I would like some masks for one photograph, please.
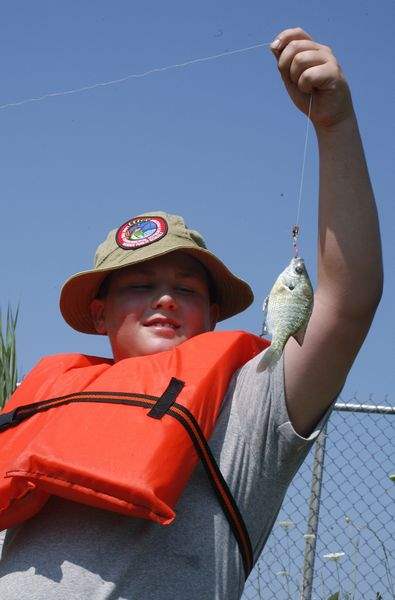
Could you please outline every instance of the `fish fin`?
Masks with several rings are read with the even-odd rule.
[[[268,307],[269,298],[269,294],[264,300],[262,308],[264,315],[264,319],[266,319]]]
[[[294,338],[300,346],[302,346],[304,339],[307,327],[307,323],[302,327],[294,334],[293,335]]]
[[[261,334],[261,337],[270,333],[268,328],[267,321],[268,304],[269,300],[269,296],[267,296],[264,301],[262,311],[263,309],[263,322]]]
[[[259,362],[257,366],[257,371],[260,372],[267,370],[271,372],[280,358],[282,353],[281,349],[274,348],[273,346],[269,346],[263,353]]]

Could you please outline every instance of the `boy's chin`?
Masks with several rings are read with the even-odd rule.
[[[150,355],[170,350],[179,345],[187,339],[183,337],[176,337],[172,339],[160,338],[153,339],[146,343],[132,348],[125,347],[121,348],[114,352],[115,360],[117,362],[124,359]]]
[[[187,339],[183,337],[174,336],[176,337],[169,339],[164,338],[160,338],[153,340],[148,344],[144,350],[144,355],[153,354],[170,350],[184,342]]]

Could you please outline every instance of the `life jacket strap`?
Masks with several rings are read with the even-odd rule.
[[[15,413],[16,413],[17,409],[15,409],[7,413],[0,414],[0,432],[4,429],[6,429],[14,424],[16,424]]]
[[[156,419],[160,419],[168,412],[170,408],[175,402],[177,397],[185,385],[185,382],[182,381],[175,378],[171,378],[169,385],[153,407],[148,413],[148,416]]]
[[[253,567],[253,551],[249,535],[245,523],[231,492],[222,474],[199,425],[190,411],[184,406],[175,403],[173,407],[167,413],[175,418],[183,425],[190,437],[197,453],[202,462],[209,480],[236,539],[242,557],[245,574],[245,579],[247,579]]]

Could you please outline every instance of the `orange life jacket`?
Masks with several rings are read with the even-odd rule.
[[[51,494],[82,503],[134,517],[146,518],[164,525],[170,524],[175,518],[174,507],[200,457],[215,485],[227,487],[212,457],[206,441],[212,433],[231,377],[236,370],[268,345],[267,341],[247,332],[208,332],[194,337],[171,350],[151,355],[125,359],[115,363],[110,359],[78,354],[61,354],[43,358],[22,382],[0,415],[0,530],[14,526],[38,513]],[[227,492],[219,491],[219,498],[225,509],[238,512]]]

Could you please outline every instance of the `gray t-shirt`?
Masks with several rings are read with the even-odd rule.
[[[0,600],[182,600],[235,600],[241,597],[244,585],[244,570],[237,543],[202,467],[199,463],[176,508],[177,517],[171,526],[165,527],[146,520],[133,518],[76,503],[52,496],[38,514],[18,527],[7,531],[0,566]],[[307,440],[296,433],[290,422],[286,407],[284,393],[283,360],[279,362],[273,372],[257,373],[255,368],[260,357],[255,357],[235,373],[228,390],[216,427],[209,444],[242,514],[251,538],[255,560],[259,557],[273,525],[290,481],[301,464],[329,414],[330,409]]]

